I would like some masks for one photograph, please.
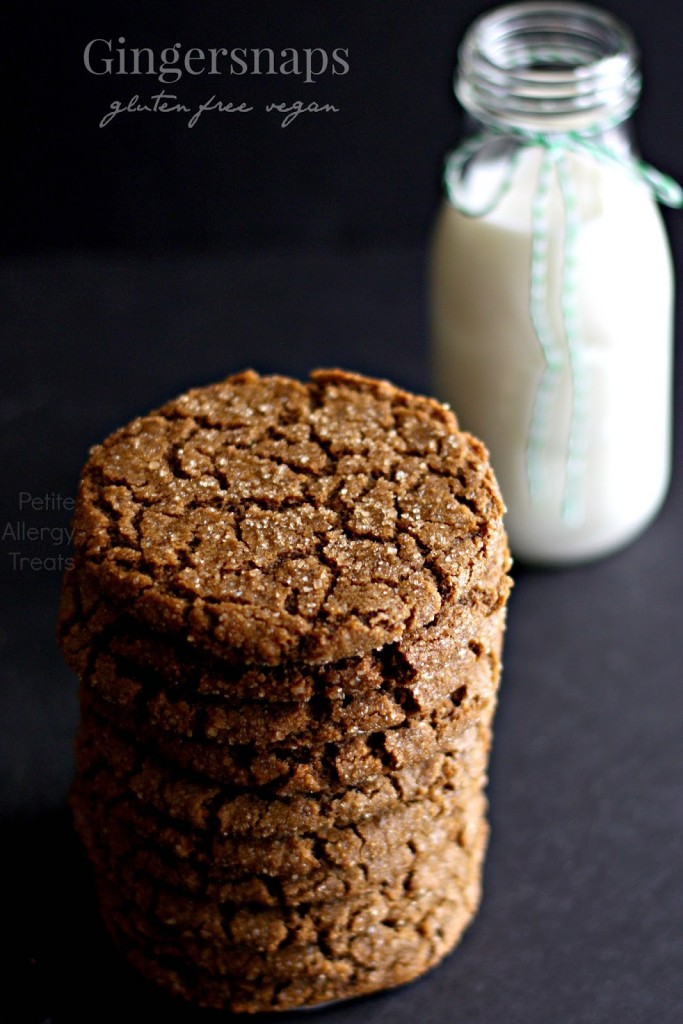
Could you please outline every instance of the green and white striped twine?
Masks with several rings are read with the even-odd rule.
[[[578,312],[576,245],[580,228],[578,205],[567,154],[574,153],[586,155],[602,163],[620,166],[636,180],[645,184],[659,201],[673,207],[683,206],[683,191],[675,181],[639,160],[614,151],[596,138],[612,125],[603,124],[586,132],[536,132],[513,128],[491,126],[465,142],[447,158],[444,179],[449,200],[458,211],[469,217],[483,217],[493,211],[511,186],[520,154],[524,148],[539,147],[543,152],[531,214],[532,234],[529,309],[532,323],[544,360],[544,370],[535,395],[526,444],[527,483],[532,504],[539,503],[548,477],[543,470],[543,452],[547,441],[555,396],[566,362],[562,345],[553,328],[548,312],[548,250],[550,226],[549,205],[553,174],[557,174],[565,211],[561,305],[561,319],[571,378],[572,395],[569,434],[566,456],[562,517],[569,526],[579,524],[584,516],[582,487],[589,441],[590,389]],[[488,202],[478,208],[464,204],[459,187],[465,167],[473,157],[496,138],[515,142],[498,189]]]

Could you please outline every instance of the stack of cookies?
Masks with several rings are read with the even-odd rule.
[[[502,503],[482,444],[460,431],[448,408],[383,382],[339,371],[317,371],[307,383],[247,372],[182,396],[118,431],[93,450],[83,471],[75,516],[75,566],[64,581],[59,630],[65,656],[80,678],[81,715],[72,803],[77,828],[93,864],[103,918],[118,947],[145,976],[200,1005],[245,1012],[290,1009],[368,993],[410,981],[437,963],[453,948],[477,908],[487,832],[484,790],[509,580]]]

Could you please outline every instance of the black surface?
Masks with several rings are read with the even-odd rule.
[[[347,1024],[467,1021],[473,1024],[646,1024],[675,1024],[683,1004],[683,694],[680,661],[683,578],[681,571],[682,473],[679,415],[676,477],[666,508],[649,531],[627,550],[600,563],[557,572],[516,569],[490,783],[492,831],[482,910],[458,951],[427,978],[399,992],[319,1011],[314,1020]],[[10,344],[2,381],[3,523],[65,527],[68,513],[19,509],[20,494],[70,497],[88,445],[101,439],[111,428],[189,385],[207,382],[244,366],[303,374],[315,365],[344,365],[425,390],[423,251],[413,249],[349,256],[285,253],[217,258],[119,259],[87,257],[16,262],[1,271]],[[181,1007],[137,980],[114,955],[96,919],[88,873],[64,811],[76,711],[74,679],[63,665],[53,637],[59,573],[46,560],[38,569],[11,570],[10,552],[45,560],[69,554],[66,545],[4,539],[2,546],[1,666],[3,887],[13,911],[2,916],[16,959],[2,996],[6,1009],[18,987],[21,1012],[2,1019],[67,1024],[145,1019],[192,1024],[230,1019]]]

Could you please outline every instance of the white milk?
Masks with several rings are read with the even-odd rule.
[[[673,277],[669,249],[660,214],[647,189],[619,167],[600,165],[586,157],[571,156],[572,179],[577,190],[580,225],[577,242],[577,312],[589,395],[585,421],[589,442],[582,465],[579,521],[569,522],[562,512],[572,403],[571,375],[566,358],[545,434],[540,466],[544,493],[532,503],[527,482],[526,448],[535,396],[545,364],[530,317],[531,210],[541,151],[529,148],[523,152],[512,186],[488,215],[469,218],[444,201],[435,229],[430,266],[434,391],[452,406],[462,425],[487,443],[508,511],[507,524],[513,554],[526,561],[568,563],[603,555],[627,543],[652,519],[665,497],[670,473],[672,322]],[[551,219],[558,225],[550,233],[548,252],[548,308],[552,324],[566,356],[560,308],[564,214],[558,185],[552,186]],[[479,171],[482,190],[487,174]]]

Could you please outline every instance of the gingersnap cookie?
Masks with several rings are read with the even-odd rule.
[[[296,831],[269,822],[261,829],[249,828],[249,818],[237,829],[196,830],[159,812],[151,805],[142,803],[126,789],[113,785],[106,788],[101,776],[77,778],[72,795],[72,805],[79,801],[89,815],[96,814],[95,829],[103,835],[103,843],[110,841],[115,823],[120,824],[133,840],[175,853],[224,877],[242,877],[251,872],[273,873],[292,870],[301,872],[326,866],[324,856],[341,865],[358,865],[381,850],[389,852],[388,844],[405,840],[428,829],[433,836],[446,818],[449,829],[483,789],[483,775],[471,780],[468,774],[451,771],[452,766],[445,762],[442,773],[423,796],[411,801],[395,801],[382,808],[379,815],[349,821],[342,817],[343,824],[312,814],[309,826]]]
[[[95,575],[101,595],[151,629],[184,634],[193,645],[233,662],[276,664],[292,660],[320,664],[366,653],[408,635],[418,635],[445,603],[453,603],[485,568],[489,545],[500,537],[503,506],[482,444],[458,430],[454,415],[438,402],[409,394],[389,384],[335,371],[318,371],[307,383],[246,372],[213,386],[192,391],[115,433],[93,450],[82,474],[74,519],[75,558],[81,572]]]
[[[386,810],[375,817],[343,826],[321,827],[320,832],[265,839],[198,836],[176,828],[131,803],[119,802],[107,811],[87,786],[80,786],[74,797],[76,820],[84,842],[101,875],[105,875],[142,911],[148,913],[161,892],[166,893],[166,907],[175,892],[182,906],[189,907],[188,894],[197,907],[229,902],[235,905],[282,907],[342,900],[372,892],[404,894],[429,864],[459,857],[465,870],[467,863],[465,836],[482,820],[484,801],[480,785],[470,784],[442,801],[432,796],[431,800]]]
[[[133,716],[142,728],[150,727],[172,734],[219,744],[242,745],[250,743],[262,750],[286,744],[291,750],[341,742],[355,735],[363,735],[410,724],[410,720],[426,716],[454,693],[461,691],[461,705],[492,694],[497,674],[497,656],[482,644],[481,631],[467,644],[436,645],[443,656],[421,686],[421,674],[413,670],[401,675],[398,671],[384,676],[375,666],[375,687],[366,679],[366,692],[347,696],[331,682],[325,694],[306,702],[246,702],[233,706],[220,697],[182,693],[176,688],[167,688],[162,675],[122,664],[119,660],[106,655],[97,656],[81,680],[108,709],[109,717],[129,723]],[[410,682],[410,688],[402,684],[404,679]]]
[[[510,581],[502,502],[482,444],[459,430],[454,415],[441,404],[378,381],[336,370],[315,372],[307,383],[247,372],[187,393],[117,431],[92,451],[82,474],[74,519],[74,565],[63,583],[58,632],[66,660],[79,675],[81,717],[71,800],[76,826],[93,865],[105,924],[131,964],[169,990],[208,1007],[252,1012],[299,1007],[375,991],[415,978],[451,950],[477,908],[487,833],[484,790]]]
[[[152,917],[137,914],[116,889],[102,883],[100,896],[107,926],[129,960],[160,985],[206,1006],[250,1012],[294,1006],[359,995],[405,983],[445,957],[475,912],[481,895],[481,865],[486,842],[486,826],[480,819],[469,838],[468,870],[451,875],[448,861],[434,865],[400,898],[374,894],[359,900],[300,907],[253,916],[247,909],[225,910],[204,922],[204,933],[187,938],[184,919],[175,903],[168,907],[162,898],[158,916]]]
[[[58,634],[67,661],[80,677],[92,670],[92,661],[102,654],[118,660],[123,664],[161,675],[167,683],[189,696],[216,695],[228,701],[306,702],[328,698],[331,692],[341,692],[345,700],[360,697],[377,686],[378,675],[385,682],[400,675],[402,688],[410,690],[417,668],[420,672],[419,689],[425,690],[425,672],[436,673],[443,657],[476,640],[478,632],[484,632],[481,641],[499,649],[502,635],[502,617],[510,588],[508,551],[504,534],[501,530],[495,543],[491,543],[487,565],[477,582],[446,607],[417,637],[405,638],[366,654],[319,666],[289,661],[273,666],[232,663],[200,650],[179,636],[140,626],[125,609],[117,609],[104,600],[94,579],[83,569],[66,573],[62,589]]]
[[[474,721],[490,722],[495,709],[495,678],[489,694],[469,696],[466,688],[460,686],[424,718],[412,719],[398,727],[355,736],[341,742],[311,747],[290,748],[284,745],[260,749],[251,744],[220,744],[178,736],[140,721],[136,716],[101,700],[91,689],[81,687],[80,697],[82,721],[96,729],[110,726],[136,737],[146,748],[181,770],[225,785],[251,788],[266,787],[274,794],[312,793],[345,789],[390,771],[397,771],[427,759],[438,753],[456,749],[463,730]]]
[[[149,807],[182,826],[224,834],[287,835],[313,830],[322,822],[342,825],[372,817],[395,804],[428,796],[431,789],[445,786],[455,789],[484,776],[487,764],[491,730],[485,722],[477,721],[461,732],[455,750],[441,752],[391,773],[374,775],[349,788],[314,794],[306,792],[281,795],[269,789],[248,789],[224,786],[176,771],[173,765],[138,747],[117,729],[82,723],[76,742],[76,767],[78,775],[99,794],[101,804],[124,795],[135,799],[139,807]]]
[[[137,934],[125,911],[111,905],[108,891],[101,892],[104,920],[113,937],[131,963],[147,977],[168,990],[202,1006],[244,1012],[283,1010],[363,995],[410,982],[443,959],[452,948],[476,910],[479,894],[479,882],[473,877],[465,895],[460,887],[442,888],[440,898],[421,907],[425,916],[418,922],[389,917],[377,920],[383,910],[372,905],[352,919],[346,919],[338,930],[331,929],[321,941],[267,954],[246,950],[241,946],[217,948],[212,943]]]
[[[446,892],[456,893],[464,901],[473,902],[471,889],[479,874],[481,852],[478,833],[476,855],[453,844],[439,856],[425,861],[423,871],[416,870],[408,878],[408,890],[381,893],[379,886],[337,901],[307,902],[269,907],[255,907],[247,903],[209,902],[159,886],[150,889],[136,883],[129,891],[120,877],[110,879],[100,876],[104,891],[110,894],[110,903],[120,906],[133,933],[151,940],[189,940],[192,960],[206,945],[211,955],[221,954],[221,959],[237,958],[240,953],[270,954],[277,963],[277,953],[331,942],[331,935],[338,936],[339,954],[344,951],[344,941],[349,939],[347,927],[350,920],[369,913],[378,921],[389,918],[418,926],[433,908],[440,905]],[[211,967],[207,959],[197,966]]]

